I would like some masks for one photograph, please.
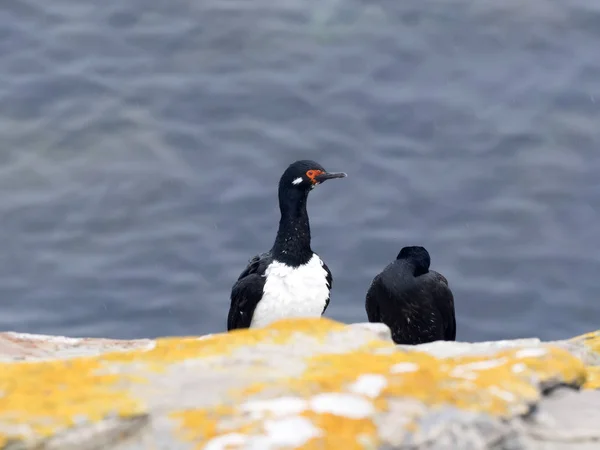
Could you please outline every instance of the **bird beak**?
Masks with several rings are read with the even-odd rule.
[[[323,172],[316,176],[315,179],[318,183],[321,183],[327,180],[332,179],[339,178],[343,178],[347,176],[347,174],[343,172]]]

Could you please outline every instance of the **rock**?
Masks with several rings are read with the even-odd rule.
[[[363,323],[348,324],[349,328],[350,327],[369,330],[376,334],[378,338],[391,342],[393,342],[391,330],[388,326],[382,323],[375,323],[365,322]]]
[[[438,341],[414,346],[404,345],[398,345],[397,347],[404,350],[423,351],[440,358],[461,356],[468,355],[481,355],[490,354],[502,349],[515,348],[534,348],[538,347],[542,344],[540,340],[536,338],[528,339],[506,340],[496,341],[490,341],[474,343],[462,342],[454,342]]]
[[[523,421],[522,426],[531,448],[547,448],[568,450],[572,448],[596,450],[600,447],[600,433],[598,408],[600,404],[600,390],[587,390],[580,392],[569,389],[558,389],[539,403],[535,413]]]
[[[382,324],[342,324],[326,319],[300,319],[279,321],[266,328],[196,337],[128,341],[66,338],[0,332],[0,450],[182,449],[226,450],[313,449],[441,449],[567,449],[584,450],[600,447],[600,396],[599,369],[600,333],[592,333],[566,341],[547,343],[534,339],[480,343],[440,342],[411,347],[395,345]]]
[[[73,338],[57,336],[37,335],[23,333],[5,332],[0,334],[0,362],[11,361],[28,361],[48,359],[60,359],[81,356],[92,356],[113,351],[128,351],[136,349],[152,349],[156,343],[149,339],[131,340],[127,341],[123,340],[100,339],[96,338]]]

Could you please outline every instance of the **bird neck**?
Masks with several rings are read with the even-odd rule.
[[[284,190],[280,189],[279,196],[279,201],[281,216],[278,231],[272,251],[274,259],[291,266],[297,267],[306,263],[312,258],[313,254],[311,247],[311,238],[309,220],[307,210],[307,205],[308,191],[304,191],[296,189]]]
[[[401,264],[408,268],[414,277],[417,277],[425,274],[429,272],[429,265],[424,260],[417,258],[410,258],[406,259],[402,259],[396,260]]]

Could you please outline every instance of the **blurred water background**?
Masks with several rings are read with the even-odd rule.
[[[560,338],[600,328],[600,3],[594,1],[342,0],[169,0],[3,0],[0,10],[0,259],[0,330],[125,338],[224,332],[231,285],[251,256],[272,246],[279,215],[276,197],[277,180],[285,167],[296,159],[313,158],[330,170],[348,172],[348,178],[322,185],[308,199],[314,249],[327,261],[335,280],[328,316],[346,322],[365,321],[364,295],[372,278],[406,245],[424,245],[432,254],[432,267],[446,275],[455,294],[459,340],[478,340],[532,336]]]

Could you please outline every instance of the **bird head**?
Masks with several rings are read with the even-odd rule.
[[[327,180],[338,178],[343,178],[348,175],[343,172],[327,172],[321,165],[314,161],[308,160],[302,160],[292,163],[285,171],[280,180],[280,187],[284,187],[288,189],[310,190]]]

